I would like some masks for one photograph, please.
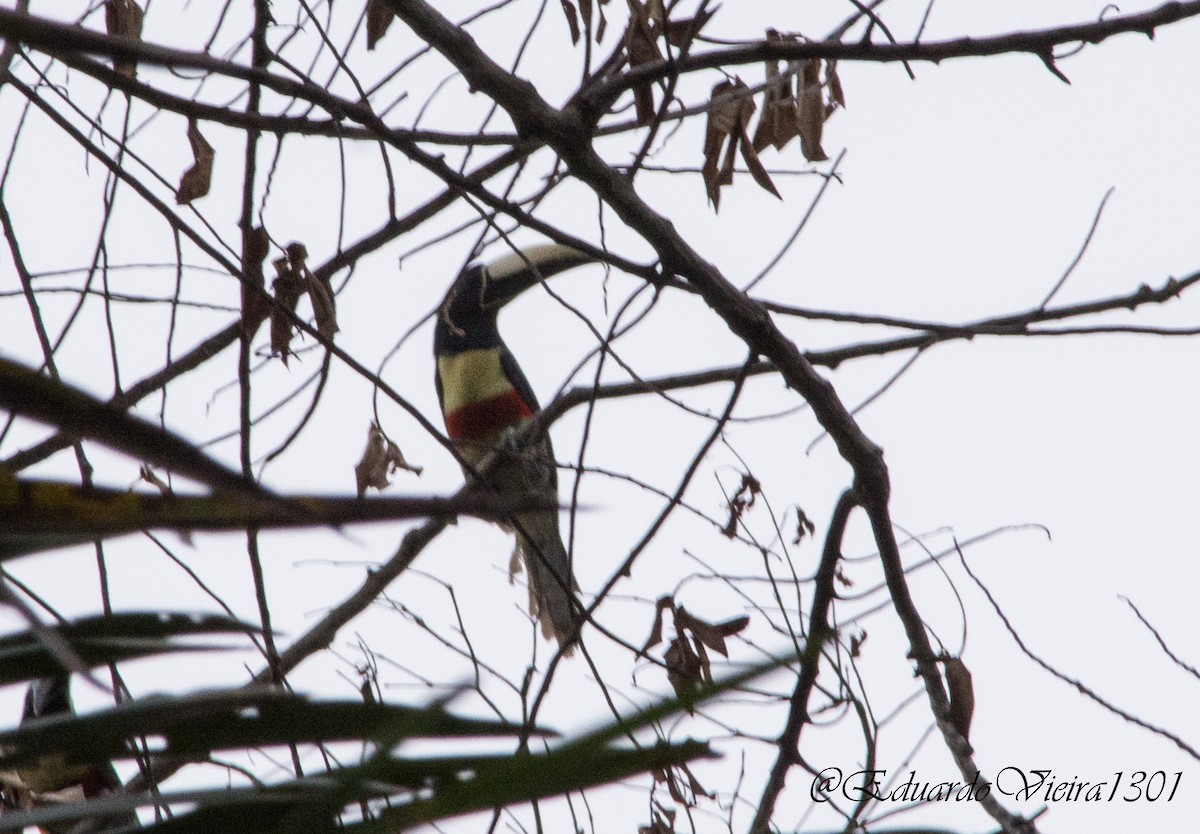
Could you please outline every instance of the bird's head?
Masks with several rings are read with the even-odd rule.
[[[499,310],[527,289],[554,275],[576,266],[594,262],[595,258],[572,248],[557,244],[546,244],[511,253],[487,264],[472,264],[465,268],[448,291],[439,310],[435,327],[435,348],[439,355],[477,348],[494,346],[498,341],[496,321]]]

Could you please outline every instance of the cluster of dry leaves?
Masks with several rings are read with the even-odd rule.
[[[736,157],[739,152],[755,183],[777,197],[781,197],[758,155],[769,146],[781,151],[794,138],[799,138],[802,154],[810,163],[829,159],[821,144],[824,123],[845,101],[833,61],[805,60],[780,68],[778,61],[767,61],[763,108],[752,141],[748,134],[749,122],[756,108],[752,90],[739,78],[723,80],[713,87],[709,104],[702,173],[708,196],[715,210],[719,208],[721,186],[732,184]],[[768,40],[797,39],[768,30]]]
[[[355,467],[355,471],[358,497],[363,497],[368,487],[383,491],[390,483],[390,476],[398,470],[410,471],[419,476],[424,471],[422,467],[408,464],[400,449],[382,430],[376,422],[369,426],[368,440],[361,459]]]
[[[285,255],[272,262],[277,275],[271,284],[275,303],[271,309],[271,348],[287,366],[291,342],[295,332],[291,314],[295,312],[300,298],[307,293],[310,300],[318,333],[331,339],[338,330],[334,297],[329,281],[316,276],[307,266],[307,252],[303,243],[293,242],[286,247]]]
[[[669,681],[679,697],[696,693],[705,683],[712,683],[711,662],[708,656],[708,649],[728,658],[725,639],[741,632],[749,623],[748,616],[741,616],[719,623],[710,623],[690,613],[682,606],[677,606],[672,596],[664,596],[657,601],[655,619],[650,635],[640,654],[645,655],[649,650],[663,641],[664,612],[670,611],[675,634],[663,656]]]
[[[804,60],[781,66],[779,61],[765,61],[765,83],[756,91],[736,76],[717,83],[712,89],[707,110],[702,172],[707,194],[715,210],[719,209],[721,187],[732,184],[736,161],[739,154],[755,183],[777,197],[781,197],[759,155],[770,145],[779,151],[797,138],[806,161],[817,162],[829,159],[821,144],[824,123],[846,102],[834,61]],[[628,64],[631,69],[664,61],[663,46],[674,50],[673,57],[686,54],[719,7],[701,9],[694,17],[672,20],[662,0],[628,0],[630,19],[622,39],[622,53],[615,63],[606,68],[609,74]],[[560,0],[574,44],[580,40],[580,19],[598,43],[608,24],[602,10],[605,0],[594,6],[591,0]],[[367,0],[366,16],[367,49],[373,49],[389,28],[395,14],[383,0]],[[650,125],[659,114],[652,81],[632,87],[637,124]],[[768,29],[765,36],[768,43],[801,43],[799,36]],[[751,140],[748,127],[756,108],[754,99],[760,89],[763,95],[762,112]],[[599,21],[593,29],[593,15],[599,13]]]

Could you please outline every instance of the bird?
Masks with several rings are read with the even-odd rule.
[[[18,776],[34,795],[56,794],[59,800],[93,799],[115,791],[121,786],[121,781],[111,763],[68,762],[61,754],[49,754],[17,769]],[[70,677],[64,674],[33,680],[26,693],[21,723],[75,714],[70,692]],[[132,810],[114,813],[98,821],[98,827],[89,830],[106,831],[138,826],[137,816]],[[47,834],[58,834],[72,830],[77,823],[70,821],[41,827]]]
[[[456,277],[438,311],[434,332],[435,384],[448,435],[466,464],[464,472],[470,481],[476,468],[490,460],[485,483],[498,494],[549,494],[557,505],[557,471],[551,439],[544,429],[536,438],[522,438],[522,430],[541,408],[525,375],[501,338],[497,321],[499,310],[525,290],[560,272],[595,261],[593,257],[565,245],[545,244],[514,252],[487,264],[471,263]],[[543,637],[556,639],[568,655],[578,635],[583,610],[576,595],[578,589],[560,531],[557,509],[516,512],[505,526],[515,533],[516,544],[510,564],[510,576],[517,574],[523,562],[528,577],[529,611],[540,623]]]

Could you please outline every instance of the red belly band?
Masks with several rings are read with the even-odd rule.
[[[490,438],[500,431],[532,416],[532,412],[529,406],[514,388],[502,394],[481,401],[465,404],[444,417],[449,437],[457,441],[475,441]]]

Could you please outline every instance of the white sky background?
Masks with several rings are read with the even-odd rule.
[[[826,125],[825,150],[847,156],[799,241],[755,294],[804,307],[957,323],[1037,306],[1078,252],[1104,194],[1115,188],[1084,259],[1055,299],[1062,304],[1120,295],[1200,268],[1199,22],[1163,28],[1153,40],[1126,34],[1059,63],[1068,87],[1029,55],[916,64],[913,82],[899,65],[838,65],[849,106]],[[1044,525],[1003,532],[965,551],[1030,650],[1132,714],[1198,743],[1193,707],[1200,683],[1167,660],[1121,598],[1131,599],[1183,660],[1196,664],[1197,511],[1197,342],[1182,337],[1106,336],[977,339],[934,347],[859,418],[866,433],[884,448],[893,483],[892,518],[935,550],[1011,525]],[[1104,712],[1024,658],[956,559],[909,576],[917,606],[938,637],[956,653],[964,633],[977,696],[972,741],[985,776],[1007,767],[1052,769],[1057,780],[1111,781],[1114,771],[1184,772],[1173,802],[1051,803],[1040,830],[1062,834],[1146,825],[1182,831],[1200,812],[1200,767],[1171,743]],[[518,682],[535,646],[541,668],[549,656],[524,617],[524,589],[507,585],[508,536],[468,519],[439,538],[388,593],[461,646],[443,582],[453,584],[474,649]],[[691,611],[715,621],[751,612],[752,626],[730,652],[735,664],[787,647],[744,599],[696,570],[760,576],[762,559],[680,510],[599,616],[635,645],[646,640],[655,598],[672,590]],[[33,272],[86,266],[95,243],[103,171],[40,116],[25,127],[5,196]],[[643,172],[638,190],[737,285],[744,285],[777,253],[821,185],[817,176],[775,176],[785,201],[767,196],[743,173],[712,213],[699,176]],[[461,207],[361,262],[339,297],[340,344],[371,369],[440,298],[474,241],[474,231],[404,260],[401,254],[471,216]],[[365,563],[386,559],[406,529],[398,525],[271,537],[263,545],[273,612],[278,629],[295,637],[357,586]],[[814,569],[831,509],[850,472],[806,411],[774,421],[735,424],[727,439],[761,482],[776,514],[799,503],[817,525],[817,541],[788,549],[801,575]],[[355,698],[356,633],[380,655],[387,698],[420,703],[440,693],[403,671],[415,668],[438,685],[464,681],[470,670],[405,618],[379,607],[342,632],[335,656],[314,657],[291,677],[298,689]],[[586,461],[635,475],[669,492],[711,425],[647,397],[603,403],[595,413]],[[265,470],[269,486],[293,491],[348,492],[372,413],[370,385],[336,363],[321,409],[294,451]],[[303,240],[316,264],[337,249],[340,159],[328,139],[289,139],[263,215],[275,241]],[[741,362],[745,350],[697,300],[670,293],[640,329],[617,347],[645,377]],[[576,317],[536,290],[501,317],[502,331],[544,403],[562,385],[588,384],[595,367],[566,378],[594,341]],[[601,587],[660,508],[641,491],[589,476],[575,538],[577,575],[585,594]],[[108,548],[115,607],[215,610],[215,605],[150,543],[133,537]],[[940,2],[933,7],[924,41],[1094,20],[1102,2]],[[236,390],[236,349],[170,388],[166,424],[200,442],[236,426]],[[917,691],[900,626],[887,609],[861,622],[868,634],[858,671],[880,719]],[[695,770],[726,803],[747,758],[733,830],[746,829],[774,748],[731,741],[712,724],[698,719],[673,733],[714,735],[726,759]],[[755,37],[768,25],[818,37],[850,10],[850,4],[727,3],[707,30],[724,38]],[[958,777],[937,734],[909,761],[930,715],[922,692],[882,733],[877,767],[935,782]],[[19,561],[11,569],[70,614],[98,611],[93,554],[79,549]],[[260,662],[249,654],[129,664],[126,676],[136,693],[241,682]],[[241,537],[200,536],[192,549],[164,537],[247,620],[257,619]],[[461,481],[458,467],[409,417],[381,399],[384,427],[425,476],[399,475],[391,492],[449,492]],[[64,378],[104,396],[113,391],[102,305],[91,300],[58,357]],[[551,3],[521,68],[555,104],[568,93],[579,67],[557,5]],[[108,241],[112,264],[171,261],[166,227],[122,187]],[[116,306],[122,380],[127,384],[163,365],[166,307]],[[377,147],[347,144],[347,245],[387,217]],[[195,204],[226,242],[236,242],[242,141],[232,130],[201,127],[218,152],[214,193]],[[542,721],[565,731],[595,724],[609,714],[585,663],[578,658],[559,668]],[[620,707],[669,690],[663,675],[591,631],[587,639]],[[382,376],[439,425],[426,324],[386,365]],[[601,329],[637,282],[589,266],[552,284]],[[41,357],[6,246],[0,260],[0,352],[35,364]],[[801,750],[813,766],[857,770],[865,755],[852,718],[806,731]],[[161,114],[132,143],[173,181],[190,163],[181,116]],[[741,471],[733,451],[718,442],[686,494],[690,503],[717,518]],[[484,102],[453,78],[421,119],[421,128],[463,130],[477,126]],[[910,355],[852,361],[828,376],[851,407],[873,394]],[[818,350],[897,334],[896,330],[776,319],[802,349]],[[648,820],[643,789],[591,794],[596,831],[630,831]],[[148,12],[145,38],[194,50],[206,10],[180,13],[160,2]],[[596,201],[572,187],[549,199],[538,215],[598,242]],[[774,820],[781,828],[831,829],[837,818],[808,806],[808,776],[796,769]],[[448,66],[430,57],[379,101],[410,93],[390,118],[408,127]],[[316,351],[255,375],[256,414],[319,367]],[[843,569],[858,593],[879,581],[864,517],[854,518]],[[978,809],[953,804],[892,819],[978,832],[995,827]],[[773,414],[798,402],[775,378],[750,381],[737,415]],[[372,56],[355,40],[355,66],[369,80],[413,46],[399,22]],[[1184,300],[1094,322],[1193,326],[1197,302]],[[716,712],[748,733],[776,736],[785,711],[755,703]],[[690,121],[651,164],[699,166],[703,121]],[[174,355],[233,319],[234,312],[181,311]],[[184,278],[184,297],[237,305],[234,279],[195,271]],[[172,270],[112,272],[114,288],[159,296],[173,291]],[[880,10],[898,40],[911,39],[927,4],[896,0]],[[430,189],[429,177],[393,154],[402,212]],[[92,449],[99,482],[123,487],[135,480],[137,464]],[[268,452],[298,419],[308,395],[256,431],[256,452]],[[471,32],[503,65],[511,61],[514,29],[482,23]],[[559,460],[577,456],[583,415],[577,408],[553,430]],[[650,252],[608,214],[604,231],[616,252],[644,262]],[[680,395],[690,406],[719,413],[729,392],[727,384]],[[11,88],[0,93],[0,136],[11,136],[23,101]],[[61,326],[75,296],[40,296],[52,334]],[[95,84],[56,68],[55,80],[75,82],[84,111],[98,112]],[[32,471],[43,476],[76,477],[74,458],[66,451]],[[763,159],[771,169],[810,170],[792,145]],[[679,88],[690,105],[702,100],[719,74],[699,74]],[[714,803],[703,803],[694,820],[700,831],[727,830]],[[44,435],[24,424],[0,448],[5,458]],[[771,519],[760,504],[746,518],[755,535],[772,542]],[[493,679],[487,688],[510,717],[520,715],[516,696]],[[523,31],[538,6],[524,2],[500,15]],[[21,691],[0,690],[0,712],[17,720]],[[628,137],[600,143],[611,162],[627,161]],[[146,67],[138,77],[169,89],[192,89]],[[762,606],[774,604],[761,582],[739,586]],[[119,131],[124,104],[112,101],[104,124]],[[842,622],[883,599],[839,606]],[[623,27],[624,8],[612,6],[610,39]],[[210,449],[235,464],[236,442]],[[463,697],[460,708],[487,714],[479,698]],[[458,2],[441,10],[457,20],[472,10]],[[738,70],[750,85],[761,79],[761,66]],[[160,401],[151,397],[138,412],[155,419]],[[481,832],[482,817],[453,827]],[[152,112],[135,102],[133,125]],[[78,285],[75,275],[38,285]],[[1039,802],[1005,804],[1031,814]],[[207,263],[188,246],[185,262]]]

